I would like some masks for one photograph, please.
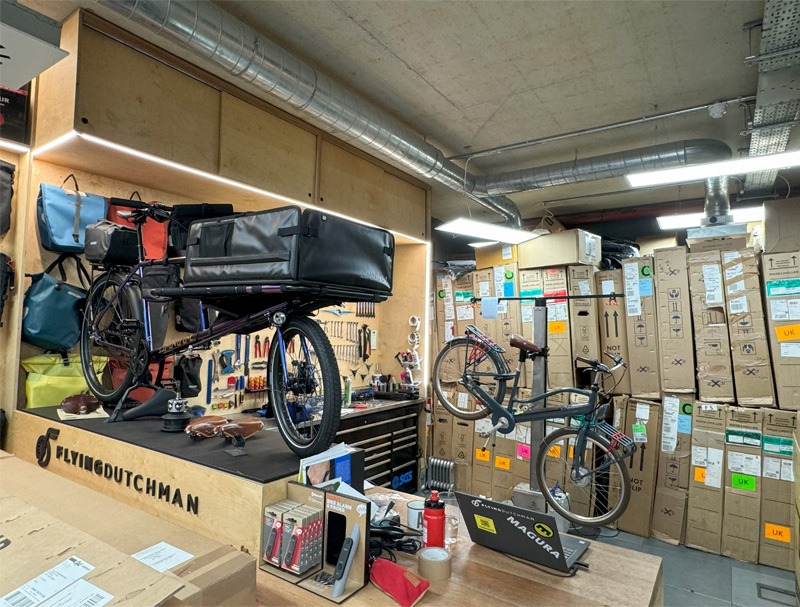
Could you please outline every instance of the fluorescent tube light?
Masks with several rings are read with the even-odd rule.
[[[512,228],[464,218],[459,218],[436,227],[436,230],[491,240],[508,244],[518,244],[537,237],[533,233],[520,229]]]
[[[482,248],[499,244],[497,241],[482,241],[480,242],[476,242],[468,243],[468,245],[474,248]]]
[[[687,166],[675,169],[662,170],[627,174],[626,178],[630,186],[636,188],[690,182],[701,181],[707,178],[743,174],[761,171],[787,168],[800,165],[800,151],[795,151],[777,154],[743,158],[733,160]]]
[[[676,230],[700,227],[704,213],[695,213],[667,215],[656,217],[661,230]],[[734,223],[746,223],[764,221],[764,211],[763,206],[736,209],[732,210],[733,220]]]

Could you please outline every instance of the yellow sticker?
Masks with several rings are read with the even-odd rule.
[[[503,470],[510,471],[511,463],[510,458],[501,456],[495,456],[495,467]]]
[[[487,449],[476,448],[475,453],[475,459],[481,461],[490,462],[490,451]]]
[[[487,517],[482,516],[477,514],[473,514],[478,528],[485,531],[496,534],[496,529],[493,520]]]
[[[794,324],[781,327],[775,327],[778,342],[800,340],[800,324]]]
[[[549,334],[561,334],[566,333],[566,321],[552,321],[548,323],[548,328]],[[797,326],[800,327],[800,325]]]
[[[561,445],[554,445],[550,447],[550,448],[547,455],[550,457],[554,457],[556,458],[560,457],[561,453]]]
[[[787,543],[791,543],[791,528],[786,526],[778,525],[765,522],[764,535],[766,539]]]
[[[551,527],[543,523],[536,523],[534,526],[534,531],[539,535],[544,538],[549,538],[553,537],[554,533]]]
[[[701,467],[695,467],[694,478],[695,482],[701,483],[705,483],[706,477],[706,469]]]

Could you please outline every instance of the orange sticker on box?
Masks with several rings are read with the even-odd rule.
[[[554,457],[557,458],[561,456],[561,445],[554,445],[550,447],[550,448],[547,455],[550,457]]]
[[[548,330],[550,334],[561,334],[566,333],[566,321],[552,321],[548,323]],[[800,325],[797,326],[800,327]]]
[[[507,457],[499,456],[495,456],[495,467],[502,470],[510,471],[511,465],[511,459]]]
[[[700,483],[705,483],[706,479],[706,468],[699,467],[695,467],[694,476],[694,481]]]
[[[475,459],[481,461],[490,462],[490,452],[487,448],[486,450],[480,448],[476,448],[475,453]]]
[[[780,327],[775,327],[775,330],[778,342],[800,340],[800,324],[796,324],[792,325],[788,325]]]
[[[773,524],[769,523],[765,523],[764,530],[764,535],[766,539],[787,543],[791,543],[791,528],[786,526]]]

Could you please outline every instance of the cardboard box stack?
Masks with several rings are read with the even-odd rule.
[[[796,510],[793,457],[794,453],[793,435],[797,427],[797,412],[770,410],[763,413],[762,458],[762,475],[759,563],[788,570],[794,567],[794,555],[797,550],[797,536],[792,530],[793,517]]]
[[[455,465],[455,480],[456,490],[469,493],[471,489],[472,482],[473,448],[475,435],[474,430],[474,422],[471,421],[453,418],[452,429],[453,433],[451,447],[452,445],[452,459]]]
[[[718,554],[721,549],[724,494],[723,478],[725,446],[726,406],[712,403],[696,402],[693,408],[692,446],[691,469],[685,539],[686,546]]]
[[[651,532],[652,537],[676,545],[684,543],[691,461],[692,412],[694,403],[693,395],[664,394],[662,398],[662,419],[661,438]]]
[[[733,377],[737,404],[743,406],[774,406],[775,402],[772,371],[763,310],[758,265],[752,248],[738,251],[722,251],[724,281],[728,320],[728,329],[732,353]]]
[[[491,441],[484,447],[486,439],[481,437],[480,434],[489,432],[493,426],[490,419],[484,418],[476,421],[474,425],[475,429],[473,441],[472,493],[476,495],[481,495],[491,497],[493,489],[494,453]]]
[[[471,301],[474,296],[473,277],[473,273],[467,273],[455,279],[452,283],[456,321],[454,327],[454,332],[455,336],[463,336],[467,324],[475,324],[476,317],[475,312],[475,308]]]
[[[627,330],[625,315],[625,302],[624,298],[606,299],[600,298],[598,302],[598,314],[601,351],[621,355],[623,360],[631,367],[632,363],[628,349]],[[596,289],[599,294],[623,293],[622,270],[608,270],[595,273]],[[615,373],[613,377],[606,380],[606,389],[610,391],[615,384],[613,394],[631,394],[631,374],[621,369]]]
[[[491,337],[506,350],[503,357],[509,369],[515,370],[519,364],[518,351],[514,348],[509,346],[510,337],[514,334],[523,334],[521,301],[499,301],[498,306],[498,317],[495,322],[495,333]],[[519,271],[516,263],[501,264],[493,267],[493,296],[500,297],[520,297],[519,282]],[[519,387],[523,388],[527,386],[527,368],[531,367],[531,363],[526,363],[526,368],[520,375]]]
[[[656,316],[656,303],[653,280],[653,256],[646,256],[641,258],[624,260],[622,264],[625,297],[626,325],[628,352],[630,358],[628,371],[630,379],[632,397],[655,399],[660,398],[660,360],[658,350],[658,324]]]
[[[691,300],[689,289],[687,254],[685,246],[656,250],[654,257],[655,267],[657,313],[661,387],[663,392],[693,394],[695,390],[695,373],[694,336],[692,328]]]
[[[730,345],[728,333],[721,259],[719,251],[696,252],[688,254],[689,276],[693,318],[698,389],[698,398],[705,402],[734,403],[734,394]]]
[[[762,488],[761,475],[762,409],[730,406],[727,411],[725,432],[726,454],[724,513],[724,520],[722,538],[722,555],[750,562],[757,562],[758,558],[761,497]]]
[[[572,352],[574,357],[580,356],[592,359],[601,359],[601,354],[598,327],[597,300],[592,298],[582,298],[568,300]],[[580,296],[597,294],[594,278],[596,270],[593,266],[579,265],[567,267],[568,281],[568,295],[573,296]],[[586,367],[584,363],[576,360],[575,365],[578,369]],[[571,395],[573,402],[577,400],[575,395]]]
[[[440,273],[435,276],[435,295],[437,324],[438,346],[440,347],[455,336],[456,326],[456,317],[454,299],[453,279],[448,274]]]
[[[547,299],[547,344],[549,351],[547,362],[547,390],[568,386],[574,386],[574,361],[571,343],[571,333],[568,300],[562,298],[567,295],[568,288],[566,267],[543,269],[543,283],[544,295]],[[548,404],[567,404],[569,400],[569,394],[561,394],[548,400]]]
[[[762,275],[768,322],[768,332],[777,392],[778,405],[781,409],[800,410],[800,252],[764,254],[762,260]]]
[[[505,436],[498,433],[496,437],[495,446],[492,460],[494,468],[492,472],[492,499],[499,501],[510,500],[513,494],[513,489],[516,484],[514,473],[514,462],[516,458],[517,445],[516,436],[513,432]]]

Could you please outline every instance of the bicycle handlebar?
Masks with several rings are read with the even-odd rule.
[[[609,368],[596,359],[591,359],[580,356],[576,356],[576,360],[585,364],[586,364],[597,371],[604,373],[612,373],[622,367],[627,366],[620,355],[611,353],[607,351],[603,353],[608,356],[616,363],[613,367]]]
[[[117,213],[122,217],[129,218],[142,213],[160,223],[167,221],[171,218],[173,207],[158,202],[146,203],[134,200],[113,199],[113,205],[133,209],[133,211],[129,212],[122,211]]]

